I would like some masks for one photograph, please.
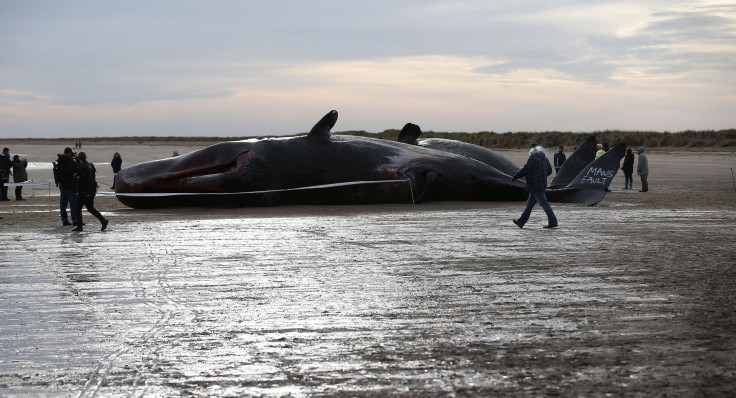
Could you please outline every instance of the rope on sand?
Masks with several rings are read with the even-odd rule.
[[[197,196],[201,195],[212,196],[235,195],[254,194],[260,194],[282,192],[316,189],[321,189],[337,187],[355,185],[393,183],[408,183],[410,190],[414,212],[416,213],[416,207],[412,184],[410,179],[398,179],[394,180],[362,181],[357,181],[329,184],[292,188],[272,190],[268,190],[241,192],[219,192],[197,193],[178,192],[158,193],[127,193],[105,192],[98,192],[97,195],[106,196],[148,197],[186,196]]]
[[[98,192],[97,195],[106,196],[148,197],[186,196],[198,196],[202,195],[209,196],[237,195],[252,194],[260,194],[282,192],[329,188],[354,185],[389,183],[408,183],[410,190],[414,212],[416,212],[416,207],[412,184],[410,179],[402,180],[395,180],[361,181],[357,181],[320,185],[283,189],[240,192],[216,192],[194,193],[181,192],[155,193],[127,193],[105,192]]]
[[[410,179],[398,179],[394,180],[358,181],[345,182],[283,189],[240,192],[177,192],[155,193],[128,193],[106,192],[97,192],[97,196],[116,196],[139,197],[158,197],[181,196],[216,196],[233,195],[260,194],[317,189],[322,189],[354,185],[378,184],[389,183],[408,183],[410,190],[414,212],[416,212],[416,207],[412,184]],[[33,181],[25,183],[6,183],[5,186],[49,186],[49,200],[50,198],[50,182],[40,182]],[[42,180],[45,181],[53,181],[51,180]]]
[[[202,195],[209,196],[237,195],[252,194],[260,194],[271,193],[317,189],[323,189],[343,186],[388,183],[405,183],[408,181],[411,187],[411,180],[380,180],[376,181],[355,181],[339,183],[318,185],[292,188],[269,190],[238,192],[176,192],[154,193],[127,193],[105,192],[98,192],[97,195],[109,195],[135,197],[155,197],[178,196],[198,196]]]

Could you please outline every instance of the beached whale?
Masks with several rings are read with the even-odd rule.
[[[617,172],[620,161],[625,154],[626,145],[622,143],[609,150],[604,158],[595,161],[595,155],[597,150],[595,137],[591,136],[578,146],[562,166],[551,182],[545,193],[550,201],[581,203],[592,205],[603,199],[611,181]],[[397,141],[465,156],[482,162],[512,177],[520,167],[501,154],[490,149],[476,145],[456,140],[437,138],[420,139],[421,129],[417,124],[407,123],[402,129],[398,137]],[[591,179],[590,175],[597,175],[598,179]]]
[[[411,123],[407,123],[402,129],[396,141],[417,145],[424,147],[457,154],[480,161],[512,177],[518,171],[520,167],[504,156],[494,151],[487,148],[457,140],[437,138],[420,138],[421,130],[418,125]]]
[[[185,155],[139,164],[120,171],[116,177],[116,195],[123,204],[135,208],[174,206],[249,206],[291,204],[337,204],[398,203],[447,200],[495,200],[499,201],[524,200],[527,195],[521,182],[511,182],[510,175],[482,162],[462,155],[405,143],[364,137],[333,135],[329,133],[337,120],[337,111],[330,111],[305,136],[267,139],[252,139],[219,143]],[[594,204],[605,196],[604,180],[578,181],[551,193],[550,200]],[[612,167],[615,175],[620,157]]]

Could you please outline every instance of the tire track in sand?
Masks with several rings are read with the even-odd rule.
[[[131,386],[128,390],[129,396],[144,396],[147,390],[146,382],[157,369],[161,363],[161,354],[166,349],[177,345],[183,337],[192,335],[192,331],[183,329],[178,325],[194,324],[200,315],[198,310],[192,309],[188,302],[175,295],[175,290],[168,276],[169,271],[181,266],[180,258],[168,246],[157,246],[146,241],[145,248],[146,256],[150,262],[146,267],[155,271],[155,276],[148,285],[155,289],[156,294],[149,292],[143,279],[143,272],[140,268],[131,274],[131,279],[139,288],[140,299],[160,315],[152,326],[140,339],[138,343],[148,345],[146,352],[142,354]],[[179,320],[178,324],[173,320]]]
[[[34,255],[40,263],[47,267],[55,276],[61,286],[97,314],[97,318],[107,322],[109,327],[115,327],[114,323],[106,316],[101,303],[97,303],[94,298],[83,289],[78,287],[78,283],[71,280],[63,268],[67,265],[54,260],[69,259],[63,254],[68,251],[75,253],[79,258],[92,259],[91,263],[99,264],[100,260],[95,251],[87,245],[82,245],[80,239],[66,237],[61,239],[57,246],[47,246],[47,250],[43,252],[37,248],[24,244],[26,251]],[[82,397],[89,393],[93,396],[97,394],[110,371],[113,367],[116,359],[129,350],[122,348],[109,353],[102,358],[97,360],[95,367],[89,375],[84,385],[80,390],[77,397]],[[46,255],[42,253],[50,253]]]
[[[200,311],[192,309],[188,302],[176,296],[168,272],[180,266],[180,257],[167,247],[148,241],[119,241],[119,249],[132,245],[145,249],[137,251],[143,258],[136,258],[136,254],[129,253],[125,261],[119,264],[109,259],[118,257],[110,254],[115,249],[106,244],[98,246],[77,236],[63,238],[58,241],[49,241],[44,251],[23,242],[24,249],[52,272],[60,285],[95,314],[95,318],[120,335],[116,340],[118,347],[95,360],[95,365],[78,391],[77,397],[94,397],[105,393],[105,388],[121,384],[128,385],[127,396],[141,396],[146,394],[146,382],[159,366],[161,353],[165,348],[174,346],[184,337],[193,333],[182,328],[195,323]],[[71,255],[78,260],[74,266],[94,264],[111,280],[115,278],[131,283],[129,291],[140,310],[125,314],[125,318],[116,320],[110,315],[123,297],[113,297],[111,301],[97,297],[93,292],[93,284],[71,280],[68,261]],[[124,336],[131,330],[120,328],[121,321],[127,324],[141,324],[145,313],[156,315],[148,328],[132,336]],[[131,358],[135,364],[133,377],[116,378],[111,382],[112,376],[129,372],[128,366],[120,367],[131,362]],[[130,310],[130,303],[120,308]],[[120,374],[116,371],[117,366],[121,369]]]

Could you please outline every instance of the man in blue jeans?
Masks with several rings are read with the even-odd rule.
[[[54,174],[55,180],[60,192],[60,213],[63,225],[78,225],[78,221],[75,210],[76,208],[76,182],[74,178],[78,168],[78,163],[71,148],[66,147],[63,154],[58,154],[57,161],[55,167],[56,169]],[[69,205],[72,217],[72,223],[69,222],[68,215],[66,209]]]
[[[525,166],[518,171],[512,178],[512,181],[526,176],[526,187],[529,192],[529,194],[525,209],[520,218],[513,220],[514,224],[521,228],[525,225],[529,218],[533,207],[538,202],[544,210],[548,218],[548,224],[543,228],[554,228],[558,226],[558,221],[546,197],[545,192],[547,185],[547,178],[552,172],[552,168],[544,153],[543,148],[535,144],[531,144],[529,152],[530,155]]]

